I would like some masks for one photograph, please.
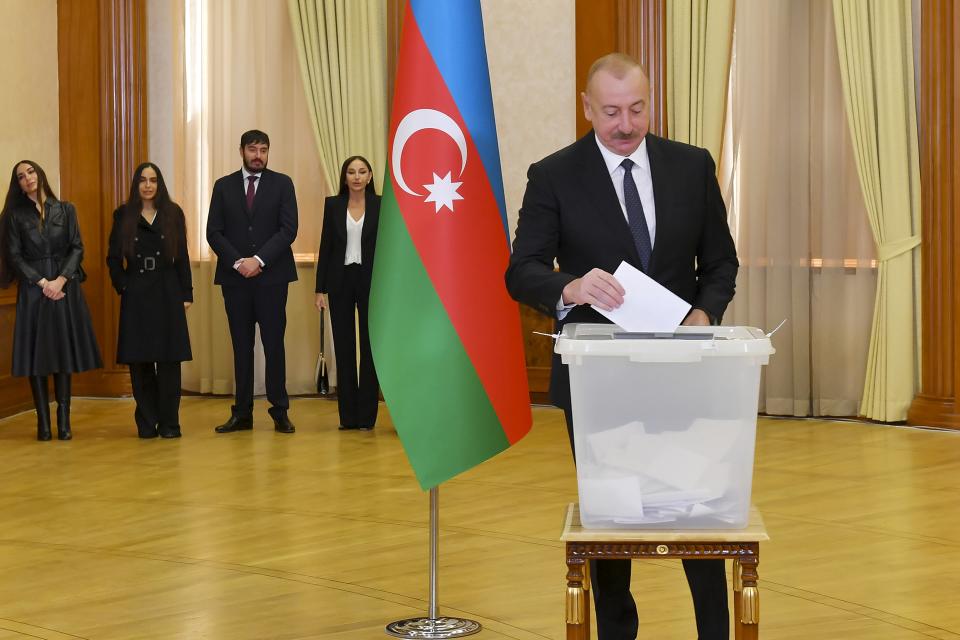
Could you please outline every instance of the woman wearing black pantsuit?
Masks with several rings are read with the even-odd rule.
[[[132,389],[136,403],[135,418],[139,438],[180,438],[179,409],[181,393],[181,362],[192,359],[185,311],[192,303],[192,280],[186,238],[184,214],[179,206],[171,201],[158,166],[146,162],[136,168],[127,202],[115,211],[106,260],[114,287],[121,297],[117,361],[129,365]]]
[[[380,197],[375,193],[371,165],[362,156],[353,156],[344,161],[341,169],[338,195],[326,199],[316,278],[316,307],[321,311],[329,305],[336,357],[338,405],[341,430],[355,429],[368,430],[373,429],[377,417],[379,388],[371,352],[368,328],[368,313],[373,261],[379,217]],[[360,337],[360,359],[358,372],[356,358],[356,332]],[[359,328],[353,319],[359,316]]]
[[[84,277],[80,265],[84,254],[76,211],[72,204],[57,200],[41,167],[32,161],[25,160],[15,164],[0,219],[0,286],[6,287],[14,280],[19,281],[13,343],[12,376],[28,376],[37,414],[37,440],[52,440],[49,409],[48,378],[52,373],[57,404],[57,436],[60,441],[73,439],[70,421],[71,374],[101,367],[102,363],[89,312],[80,284]]]

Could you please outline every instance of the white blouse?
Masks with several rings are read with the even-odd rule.
[[[361,216],[359,220],[354,220],[352,216],[347,211],[346,216],[346,224],[347,238],[344,265],[358,264],[362,264],[361,245],[361,238],[364,219],[365,215]]]

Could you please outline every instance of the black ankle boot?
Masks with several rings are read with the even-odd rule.
[[[28,376],[37,416],[37,439],[40,441],[48,441],[52,439],[50,420],[49,403],[49,396],[47,386],[47,376]]]
[[[54,377],[55,396],[58,404],[57,413],[57,418],[58,440],[72,440],[72,433],[70,423],[71,379],[71,374],[67,373],[56,373]]]

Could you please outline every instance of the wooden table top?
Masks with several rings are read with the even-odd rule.
[[[742,529],[610,529],[584,528],[581,523],[578,503],[570,503],[566,511],[563,530],[560,539],[566,542],[695,542],[703,541],[718,542],[747,542],[764,541],[770,539],[765,527],[762,516],[756,506],[751,505],[748,526]]]

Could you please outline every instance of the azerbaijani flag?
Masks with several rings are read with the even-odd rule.
[[[503,276],[509,260],[509,237],[479,0],[410,0],[404,18],[389,136],[390,140],[370,298],[369,331],[379,380],[396,428],[421,487],[429,489],[510,447],[530,430],[531,418],[518,306],[507,294]]]

